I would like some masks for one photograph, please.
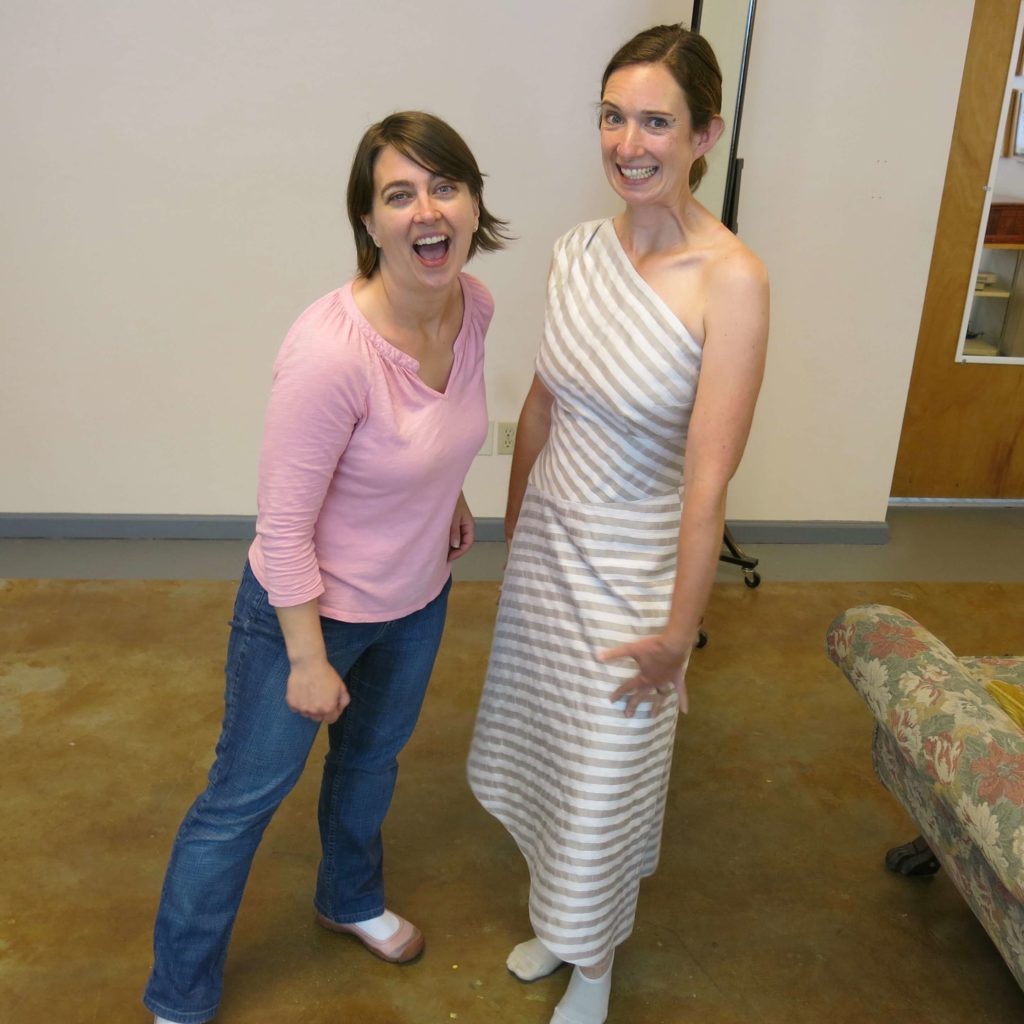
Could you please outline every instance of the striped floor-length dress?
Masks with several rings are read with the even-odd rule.
[[[631,660],[605,665],[596,661],[597,652],[663,629],[674,583],[685,438],[700,369],[701,349],[672,312],[633,268],[609,220],[582,224],[556,243],[548,290],[545,330],[536,370],[555,397],[549,439],[533,468],[505,573],[493,646],[469,759],[469,781],[479,801],[506,826],[524,854],[531,874],[530,915],[536,935],[561,959],[585,966],[598,964],[632,932],[640,879],[653,872],[657,864],[678,704],[674,695],[654,717],[646,703],[631,720],[608,697],[636,668]]]

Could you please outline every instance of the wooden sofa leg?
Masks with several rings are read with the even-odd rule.
[[[936,874],[941,866],[938,860],[924,838],[919,836],[910,842],[889,850],[885,858],[885,865],[889,870],[904,876],[930,876]]]

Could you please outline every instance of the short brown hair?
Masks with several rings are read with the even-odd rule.
[[[606,67],[601,82],[602,97],[610,76],[621,68],[639,64],[663,64],[673,76],[685,96],[690,111],[693,128],[699,132],[706,129],[715,115],[720,115],[722,98],[722,73],[712,48],[704,38],[681,25],[660,25],[640,32],[619,49]],[[707,159],[702,156],[691,166],[689,182],[691,191],[695,191],[707,170]]]
[[[366,130],[356,150],[349,178],[347,194],[348,213],[355,239],[359,277],[370,278],[376,271],[379,259],[378,251],[363,222],[363,217],[371,212],[374,192],[373,176],[377,157],[386,146],[390,146],[429,171],[467,185],[479,208],[479,225],[471,240],[468,259],[479,250],[494,251],[502,249],[511,236],[506,233],[507,222],[492,216],[483,203],[483,176],[471,151],[459,134],[447,123],[434,115],[419,111],[405,111],[392,114]]]

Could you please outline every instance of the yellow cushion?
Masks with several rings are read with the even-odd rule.
[[[986,686],[987,691],[1019,728],[1024,729],[1024,688],[1001,680],[993,679]]]

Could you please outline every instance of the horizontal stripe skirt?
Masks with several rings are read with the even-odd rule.
[[[535,933],[559,958],[585,967],[599,964],[632,932],[640,881],[657,866],[678,705],[674,694],[654,717],[645,703],[631,720],[608,698],[636,669],[631,658],[605,665],[595,660],[599,651],[660,631],[664,627],[674,582],[680,503],[678,494],[594,506],[561,501],[529,487],[525,498],[504,579],[493,645],[469,758],[469,784],[481,804],[507,827],[528,863],[531,881],[529,911]]]

